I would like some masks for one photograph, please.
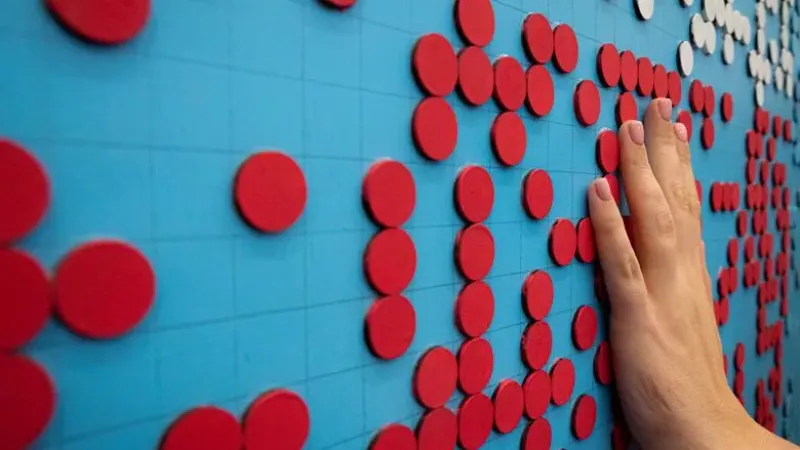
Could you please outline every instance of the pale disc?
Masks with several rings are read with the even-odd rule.
[[[758,78],[758,72],[759,68],[758,64],[758,56],[754,49],[748,52],[748,73],[751,78],[756,79]]]
[[[763,83],[757,82],[755,85],[754,93],[756,105],[760,107],[763,107],[765,99],[765,92]]]
[[[729,34],[725,34],[723,38],[722,57],[725,64],[729,65],[734,62],[734,42],[732,36]]]
[[[694,60],[694,54],[693,49],[691,45],[688,41],[684,41],[679,44],[678,49],[678,57],[679,69],[682,75],[682,76],[686,77],[690,76],[693,70]]]
[[[717,8],[716,7],[716,0],[703,0],[702,14],[704,19],[707,21],[713,21],[715,20]]]
[[[756,40],[755,44],[756,49],[760,55],[765,55],[766,51],[766,45],[767,47],[765,32],[763,29],[759,29],[756,34]]]
[[[655,4],[655,0],[635,0],[635,4],[637,13],[639,17],[643,20],[650,20],[653,16]]]
[[[692,41],[696,48],[703,48],[705,45],[705,23],[703,19],[700,14],[694,14],[691,19],[690,28]]]

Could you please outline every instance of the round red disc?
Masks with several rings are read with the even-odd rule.
[[[364,266],[366,277],[373,288],[380,293],[386,295],[397,295],[408,286],[414,276],[417,260],[416,250],[410,235],[404,230],[396,228],[389,228],[375,234],[365,249],[364,258]]]
[[[458,135],[458,125],[456,116],[452,108],[443,98],[429,97],[420,102],[414,112],[412,122],[412,134],[417,147],[424,156],[433,161],[442,161],[449,157],[455,149]]]
[[[524,408],[526,416],[531,419],[536,419],[543,416],[547,410],[551,400],[552,390],[550,377],[546,371],[542,370],[535,370],[527,376],[523,384],[524,400]]]
[[[729,240],[727,250],[728,261],[730,265],[734,266],[737,264],[739,255],[739,243],[737,239],[734,238]]]
[[[528,214],[532,219],[540,220],[548,215],[552,207],[554,195],[553,186],[550,177],[546,171],[542,169],[533,169],[525,177],[523,189],[524,194],[523,203]]]
[[[597,413],[597,406],[594,398],[589,395],[582,395],[576,402],[573,410],[572,419],[572,428],[574,436],[579,440],[586,440],[592,433],[595,425]]]
[[[50,185],[44,170],[40,164],[33,156],[20,146],[12,141],[0,139],[0,218],[0,246],[11,243],[30,233],[43,217],[48,206],[50,198]]]
[[[620,58],[619,53],[615,46],[609,42],[601,46],[598,52],[596,64],[599,79],[604,86],[609,87],[616,87],[620,81]]]
[[[721,117],[724,122],[729,122],[732,120],[734,109],[734,104],[732,95],[728,92],[724,92],[721,98]]]
[[[763,185],[764,185],[768,182],[769,178],[770,170],[770,166],[769,162],[765,161],[761,161],[760,166],[760,180],[762,184]],[[762,189],[761,187],[758,189]]]
[[[693,125],[691,115],[687,110],[681,110],[677,115],[677,122],[683,124],[686,129],[687,133],[687,140],[691,140],[693,133]]]
[[[671,71],[667,73],[668,79],[668,96],[672,103],[673,107],[678,106],[682,98],[682,90],[681,77],[677,71]]]
[[[458,425],[456,415],[446,408],[441,407],[429,411],[422,417],[417,427],[417,434],[418,450],[429,450],[452,449],[457,445]]]
[[[612,351],[610,345],[607,341],[602,341],[597,348],[594,360],[594,371],[595,377],[599,384],[604,385],[612,384],[613,380]]]
[[[712,211],[717,212],[722,211],[723,207],[724,199],[724,192],[723,188],[719,182],[713,182],[711,188],[710,192],[711,200],[711,207]]]
[[[552,430],[548,421],[543,417],[532,421],[525,431],[523,437],[522,450],[550,450],[552,443]]]
[[[652,95],[654,86],[654,70],[653,65],[649,58],[645,57],[640,57],[637,62],[638,83],[636,87],[636,90],[640,96],[648,97]]]
[[[124,43],[139,34],[146,24],[150,14],[151,4],[150,0],[135,0],[117,1],[95,0],[47,0],[47,6],[60,24],[79,37],[95,44],[112,45]]]
[[[669,84],[667,72],[664,66],[660,64],[655,64],[653,71],[653,92],[652,94],[653,98],[667,98],[669,91]]]
[[[488,384],[492,374],[494,361],[492,348],[488,341],[482,338],[474,338],[464,342],[461,346],[458,353],[458,372],[459,386],[464,393],[469,395],[476,394],[482,391]]]
[[[544,117],[552,110],[554,103],[555,89],[552,77],[546,67],[542,65],[533,65],[527,70],[526,77],[527,94],[526,99],[528,108],[533,115],[539,117]]]
[[[523,158],[527,144],[527,135],[524,123],[517,113],[511,111],[507,111],[499,114],[495,119],[491,128],[491,138],[493,150],[496,157],[500,163],[506,166],[513,166],[519,163]]]
[[[577,235],[576,230],[572,222],[567,219],[557,219],[551,230],[549,242],[550,253],[553,260],[558,266],[565,266],[571,263],[576,253],[577,247]]]
[[[783,130],[782,129],[782,120],[779,115],[778,117],[777,115],[773,117],[773,128],[772,126],[773,137],[778,138],[780,138]]]
[[[599,118],[601,106],[600,101],[600,94],[598,89],[592,81],[588,80],[583,80],[577,85],[573,99],[573,104],[577,120],[584,126],[591,126],[595,124]]]
[[[523,360],[528,367],[533,370],[539,370],[543,368],[549,359],[552,349],[553,340],[552,339],[552,332],[550,326],[544,321],[539,321],[528,326],[523,336],[522,343],[522,354]]]
[[[26,449],[41,435],[48,425],[53,415],[56,401],[56,395],[52,381],[46,371],[35,362],[22,355],[0,355],[0,421],[3,425],[0,429],[0,448],[7,449]]]
[[[598,135],[596,143],[596,157],[598,166],[604,173],[608,173],[616,171],[619,165],[620,151],[620,144],[616,132],[608,129],[603,129]]]
[[[755,182],[757,165],[755,158],[748,158],[746,165],[746,181],[750,184]]]
[[[734,355],[734,366],[737,370],[741,370],[744,366],[745,356],[745,349],[743,344],[737,343],[735,348]]]
[[[793,142],[793,133],[792,122],[788,120],[784,122],[784,128],[783,137],[786,142]]]
[[[456,55],[451,45],[444,36],[436,33],[430,33],[419,38],[413,50],[412,59],[412,68],[420,88],[427,94],[438,97],[444,97],[450,94],[456,86],[458,74],[458,63]]]
[[[574,71],[577,65],[579,51],[577,38],[572,28],[568,25],[562,23],[554,28],[553,32],[554,40],[554,47],[553,62],[557,69],[564,73],[570,73]]]
[[[456,313],[456,323],[459,329],[465,336],[472,337],[478,337],[485,333],[490,327],[494,313],[494,297],[491,289],[485,282],[477,281],[468,284],[462,289],[458,296],[455,309]]]
[[[501,56],[494,62],[494,92],[495,100],[502,109],[510,111],[516,111],[522,106],[525,100],[526,92],[526,77],[523,68],[517,60],[510,56]]]
[[[715,111],[716,102],[715,99],[715,95],[713,87],[709,85],[704,87],[704,108],[703,110],[705,117],[709,118],[712,117]]]
[[[493,183],[489,172],[481,166],[469,165],[462,169],[457,177],[455,188],[455,198],[456,206],[462,218],[469,223],[476,223],[485,221],[488,218],[493,206],[495,193]]]
[[[519,423],[522,417],[524,406],[524,397],[522,387],[514,380],[507,379],[500,382],[495,390],[493,397],[494,411],[494,427],[496,431],[502,434],[509,433],[515,429]]]
[[[365,324],[365,331],[368,345],[373,354],[377,357],[384,360],[394,359],[404,354],[411,344],[416,331],[416,315],[412,304],[404,297],[400,295],[394,295],[374,301],[367,313]]]
[[[301,169],[293,159],[284,153],[270,151],[253,154],[244,161],[237,172],[234,184],[234,197],[237,208],[243,219],[253,228],[262,232],[276,233],[285,230],[294,224],[303,212],[307,198],[307,190],[305,178]]]
[[[603,177],[608,182],[609,186],[612,196],[617,204],[619,204],[621,200],[621,196],[619,182],[618,178],[613,174],[609,173]]]
[[[690,105],[693,112],[701,112],[705,110],[705,91],[702,84],[699,80],[694,80],[690,85],[689,95]]]
[[[703,120],[703,123],[701,129],[701,141],[704,149],[708,150],[712,148],[714,144],[715,138],[715,132],[713,120],[708,117]]]
[[[598,329],[598,319],[596,311],[590,306],[585,305],[578,308],[573,321],[573,339],[575,346],[578,350],[584,351],[590,348],[594,343]]]
[[[227,411],[213,406],[201,406],[193,409],[180,416],[169,428],[160,445],[160,450],[194,450],[201,449],[240,450],[243,445],[243,438],[240,424],[236,417]]]
[[[720,318],[720,324],[725,325],[729,318],[729,314],[730,310],[728,297],[729,296],[725,295],[720,298],[719,304]]]
[[[634,96],[629,92],[624,92],[618,96],[616,107],[616,117],[618,126],[622,126],[625,122],[638,119],[638,108]]]
[[[354,5],[357,0],[322,0],[324,4],[326,4],[332,7],[340,10],[344,10]]]
[[[450,351],[440,345],[429,350],[420,358],[415,371],[413,383],[415,396],[421,405],[431,409],[441,407],[449,400],[456,388],[458,377],[458,367],[456,359]]]
[[[129,244],[115,241],[94,241],[75,247],[59,264],[55,278],[55,306],[60,317],[70,330],[78,334],[92,339],[109,339],[121,336],[136,326],[145,316],[152,305],[155,295],[155,275],[149,262],[143,254]]]
[[[569,359],[563,358],[557,361],[551,369],[550,375],[552,386],[552,403],[557,406],[565,405],[569,400],[574,390],[576,375],[575,366]]]
[[[754,254],[755,246],[754,239],[751,235],[745,238],[744,253],[746,262],[752,261]]]
[[[416,198],[416,190],[413,175],[403,163],[389,159],[376,162],[369,169],[363,183],[362,192],[364,203],[372,219],[379,225],[385,227],[400,227],[409,219],[414,209]]]
[[[487,276],[493,264],[495,253],[495,248],[494,239],[491,233],[487,227],[481,224],[474,224],[465,228],[458,233],[456,243],[456,261],[460,271],[465,278],[471,281],[481,280]]]
[[[776,153],[776,142],[775,138],[769,138],[767,141],[766,156],[768,161],[772,161],[775,159]]]
[[[480,47],[471,46],[463,49],[459,52],[458,59],[458,85],[459,91],[463,99],[469,104],[475,106],[483,105],[491,98],[494,88],[494,76],[492,64],[488,56]]]
[[[50,287],[47,274],[36,259],[20,250],[14,249],[0,249],[0,352],[12,352],[22,347],[31,341],[42,329],[50,316],[52,305]]]
[[[460,405],[457,416],[458,422],[458,440],[461,447],[465,450],[476,450],[484,445],[492,431],[494,419],[494,407],[492,402],[485,394],[477,394],[466,398]]]
[[[308,437],[310,426],[310,420],[309,411],[303,399],[293,392],[283,389],[276,389],[265,393],[256,399],[249,407],[244,416],[242,425],[245,447],[249,450],[262,450],[266,449],[285,450],[297,450],[303,447]]]
[[[543,14],[529,14],[525,19],[523,25],[523,42],[525,50],[529,58],[535,63],[540,64],[544,64],[550,61],[553,56],[554,48],[554,33],[547,18]]]
[[[417,440],[413,430],[404,425],[394,423],[381,428],[370,444],[369,449],[372,450],[417,450]]]
[[[632,52],[627,50],[621,52],[620,57],[620,63],[621,83],[624,91],[632,91],[637,87],[638,79],[638,64],[636,58]]]
[[[590,218],[583,218],[578,222],[577,229],[577,256],[580,261],[586,263],[592,263],[595,259],[596,252],[595,247],[595,239],[592,224]]]
[[[534,320],[543,320],[549,312],[552,306],[554,298],[554,289],[552,279],[547,272],[540,270],[532,271],[523,284],[523,298],[525,311],[530,318]]]
[[[469,44],[482,47],[488,45],[492,39],[495,29],[495,22],[494,11],[490,0],[457,0],[455,7],[455,16],[458,29],[463,39]]]
[[[759,144],[760,139],[760,135],[756,131],[752,130],[748,130],[746,134],[746,152],[748,157],[756,157],[757,152],[757,148]]]
[[[737,234],[739,237],[743,237],[747,234],[748,218],[746,211],[739,211],[737,214]]]

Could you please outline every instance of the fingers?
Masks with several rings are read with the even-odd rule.
[[[696,192],[695,178],[692,167],[690,147],[688,141],[688,133],[684,125],[680,123],[674,123],[673,127],[676,149],[680,163],[683,182],[686,195],[686,203],[685,208],[689,215],[686,219],[686,230],[687,234],[681,237],[686,238],[686,242],[687,248],[695,247],[701,239],[700,202]]]

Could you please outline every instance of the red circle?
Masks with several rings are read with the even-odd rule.
[[[591,219],[587,218],[583,218],[578,222],[577,229],[577,256],[580,261],[586,263],[592,263],[595,259],[596,254],[595,243],[595,239]]]
[[[711,196],[711,207],[712,211],[717,212],[723,210],[724,194],[723,188],[719,182],[712,183],[710,194]]]
[[[248,225],[261,232],[277,233],[288,228],[297,221],[304,209],[307,198],[307,190],[306,183],[302,170],[292,158],[280,152],[269,151],[256,153],[247,158],[239,168],[234,184],[234,197],[239,212]]]
[[[229,412],[213,406],[204,406],[192,409],[179,417],[169,428],[160,446],[160,450],[194,450],[204,448],[210,448],[222,450],[241,450],[243,443],[243,438],[239,421]]]
[[[417,440],[413,431],[405,425],[397,424],[390,424],[381,429],[372,441],[369,447],[370,450],[417,450]]]
[[[598,317],[596,311],[590,306],[585,305],[578,308],[573,321],[573,340],[576,348],[582,351],[589,349],[594,343],[598,329]]]
[[[703,110],[705,117],[709,118],[713,116],[715,109],[716,104],[715,101],[715,95],[713,87],[709,85],[704,87],[704,108]]]
[[[550,61],[553,56],[554,48],[554,35],[548,19],[543,14],[530,14],[525,19],[523,25],[523,41],[524,47],[529,58],[535,63],[544,64]]]
[[[492,39],[495,29],[495,20],[493,8],[490,0],[457,0],[455,7],[455,13],[456,23],[463,39],[469,44],[482,47],[488,45]]]
[[[494,239],[489,229],[485,226],[481,224],[474,224],[465,228],[458,233],[456,241],[456,262],[463,276],[470,281],[476,281],[485,278],[488,274],[493,264],[495,255],[495,248]]]
[[[677,106],[680,102],[682,98],[682,89],[681,78],[677,71],[670,71],[668,74],[668,96],[672,103],[673,107]]]
[[[737,343],[735,348],[734,355],[734,365],[737,370],[741,370],[744,366],[745,356],[744,347],[742,343]]]
[[[492,348],[488,341],[482,338],[474,338],[464,342],[461,346],[458,353],[458,372],[459,386],[464,393],[470,395],[479,393],[484,388],[488,385],[493,369],[494,361]]]
[[[444,99],[436,97],[428,97],[420,102],[415,110],[412,121],[412,134],[417,147],[424,156],[433,161],[442,161],[449,157],[455,149],[458,135],[458,125],[456,116],[452,108]]]
[[[653,65],[649,58],[645,57],[640,57],[637,62],[638,83],[636,87],[636,90],[640,96],[648,97],[652,95],[654,84],[654,70]]]
[[[458,83],[459,91],[466,102],[471,105],[476,106],[484,104],[491,98],[494,87],[493,70],[492,64],[488,56],[481,48],[474,46],[470,46],[465,48],[459,52],[458,59]]]
[[[596,157],[598,166],[604,173],[608,173],[616,171],[619,165],[620,151],[620,146],[617,133],[612,130],[604,129],[598,135],[596,143]]]
[[[357,0],[321,0],[326,4],[334,8],[342,10],[346,9],[354,5]]]
[[[527,135],[524,123],[517,113],[511,111],[507,111],[499,114],[495,119],[491,128],[491,138],[493,150],[496,157],[500,163],[506,166],[513,166],[518,164],[523,158],[527,144]]]
[[[620,60],[621,82],[624,91],[632,91],[637,87],[638,79],[638,66],[636,58],[632,52],[628,50],[626,50],[620,53]]]
[[[767,141],[767,147],[766,156],[768,161],[772,161],[775,159],[777,147],[776,149],[776,142],[775,138],[769,138]]]
[[[309,411],[303,399],[293,392],[282,389],[276,389],[261,395],[250,405],[245,414],[242,425],[245,447],[249,450],[297,450],[302,448],[309,434],[310,422]]]
[[[624,92],[619,95],[616,106],[616,117],[618,126],[622,126],[625,122],[638,119],[638,107],[635,99],[630,92]]]
[[[416,326],[416,315],[412,304],[404,297],[400,295],[394,295],[374,301],[367,313],[365,324],[365,328],[368,346],[375,356],[384,360],[394,359],[404,354],[411,344],[415,334]]]
[[[547,316],[552,306],[554,298],[554,289],[552,279],[547,272],[540,270],[535,270],[526,279],[523,285],[523,291],[524,307],[525,311],[530,318],[536,320],[542,320]]]
[[[524,433],[523,440],[523,450],[550,450],[552,443],[552,430],[548,421],[542,417],[531,422]]]
[[[368,171],[363,182],[362,193],[365,205],[372,219],[379,225],[385,227],[400,227],[409,219],[414,209],[416,198],[416,190],[413,175],[403,163],[392,160],[382,160],[373,164]]]
[[[517,60],[510,56],[501,56],[494,62],[494,92],[495,100],[502,109],[510,111],[516,111],[522,106],[525,100],[526,92],[526,79],[524,69]]]
[[[724,92],[721,98],[721,117],[724,122],[729,122],[732,120],[734,109],[734,104],[732,95],[728,92]]]
[[[44,216],[50,201],[50,185],[44,170],[38,161],[22,147],[12,141],[0,139],[0,218],[0,246],[19,239],[31,232]]]
[[[458,376],[458,367],[456,359],[450,351],[443,347],[439,346],[429,350],[420,358],[415,372],[413,384],[415,396],[421,405],[428,408],[438,408],[442,406],[449,400],[456,388]]]
[[[386,295],[393,295],[398,294],[408,286],[414,276],[417,259],[416,251],[413,241],[405,230],[390,227],[375,234],[365,249],[364,258],[365,274],[371,286],[380,293]]]
[[[528,326],[523,335],[522,344],[522,355],[524,363],[531,369],[536,370],[542,369],[549,359],[552,349],[552,332],[550,326],[544,321],[539,321]]]
[[[704,149],[710,149],[713,147],[715,139],[715,130],[713,120],[710,118],[705,118],[702,125],[701,130],[701,141]]]
[[[489,173],[484,167],[473,165],[468,165],[460,171],[457,177],[455,189],[455,198],[457,209],[464,220],[470,223],[476,223],[485,221],[489,216],[493,207],[495,191],[493,183]]]
[[[782,119],[777,115],[773,117],[773,128],[772,126],[773,137],[778,138],[782,137],[781,136],[782,130]]]
[[[582,395],[576,402],[573,410],[572,419],[572,427],[574,435],[578,440],[586,440],[592,433],[595,425],[597,413],[597,405],[593,397],[586,395]]]
[[[10,352],[21,348],[33,339],[45,325],[51,313],[52,303],[50,288],[47,274],[36,259],[20,250],[14,249],[0,249],[0,351]]]
[[[528,108],[532,114],[538,117],[544,117],[552,110],[554,103],[555,89],[552,77],[546,67],[542,65],[533,65],[528,70],[526,74],[526,80],[527,94],[526,99]]]
[[[149,262],[142,253],[127,243],[99,240],[83,244],[72,250],[59,264],[55,278],[55,306],[60,317],[73,332],[89,338],[100,339],[109,339],[121,336],[136,326],[145,316],[152,305],[155,295],[155,275]]]
[[[578,59],[578,43],[577,38],[572,28],[568,25],[562,23],[554,28],[553,33],[554,49],[553,58],[553,62],[556,68],[563,73],[570,73],[574,71],[577,65]]]
[[[544,415],[551,401],[552,389],[550,376],[543,370],[535,370],[527,376],[523,384],[524,400],[524,408],[526,416],[531,419],[536,419]]]
[[[761,161],[760,166],[760,180],[762,184],[766,184],[768,182],[769,178],[770,171],[769,169],[770,167],[769,162],[765,161]],[[760,190],[763,187],[759,187]]]
[[[589,80],[583,80],[577,85],[573,99],[573,104],[577,120],[584,126],[591,126],[595,124],[599,118],[601,107],[599,90],[593,82]]]
[[[653,98],[667,98],[669,91],[669,85],[667,72],[664,66],[660,64],[655,64],[653,71]]]
[[[494,409],[494,426],[497,431],[502,434],[509,433],[515,429],[519,423],[522,417],[524,406],[524,397],[522,387],[514,380],[507,379],[500,382],[495,390],[493,397]]]
[[[576,377],[576,372],[574,364],[569,359],[563,358],[557,361],[551,369],[550,376],[552,387],[552,403],[557,406],[565,405],[569,401],[574,389]]]
[[[27,448],[41,435],[48,425],[54,413],[56,398],[54,387],[48,374],[40,365],[24,356],[20,355],[0,355],[0,421],[3,425],[0,429],[0,448],[9,449],[22,449]]]
[[[756,162],[755,158],[748,158],[746,165],[746,179],[747,183],[754,183],[756,176]]]
[[[458,425],[456,415],[446,408],[436,408],[426,413],[420,421],[417,427],[418,450],[430,450],[453,449],[457,445]]]
[[[739,244],[738,240],[734,238],[729,240],[727,248],[727,255],[729,264],[733,266],[737,264],[739,256]]]
[[[599,384],[604,385],[612,384],[613,380],[612,351],[610,345],[607,341],[602,341],[597,348],[594,360],[594,374]]]
[[[702,83],[698,80],[694,80],[690,85],[689,95],[690,105],[693,112],[700,112],[704,111],[705,107],[705,92]]]
[[[151,0],[129,0],[125,1],[87,0],[47,0],[47,6],[60,24],[81,38],[96,44],[111,45],[121,44],[131,39],[141,32],[148,20],[151,8]]]
[[[720,324],[722,325],[726,324],[729,318],[729,314],[730,312],[728,296],[726,294],[720,298],[719,304],[720,316]]]
[[[465,450],[476,450],[484,445],[491,433],[493,425],[494,407],[491,400],[485,394],[476,394],[465,399],[460,405],[457,416],[458,422],[458,439],[461,447]]]
[[[755,247],[754,238],[751,236],[747,236],[745,240],[744,250],[745,260],[749,262],[753,259]]]
[[[687,110],[681,110],[677,115],[677,122],[683,124],[686,129],[687,133],[687,140],[691,140],[693,133],[693,125],[691,115]]]
[[[417,81],[423,91],[431,96],[444,97],[450,94],[456,86],[458,74],[458,61],[452,46],[445,37],[437,33],[430,33],[419,38],[413,50],[412,59],[412,67]]]
[[[606,43],[601,46],[598,52],[596,65],[599,78],[602,84],[607,87],[615,87],[620,83],[620,71],[621,73],[619,52],[614,45],[610,43]]]
[[[791,121],[788,120],[784,122],[784,127],[783,136],[785,141],[788,142],[792,142],[793,140],[793,134],[792,132],[793,130]]]
[[[560,266],[565,266],[571,263],[576,253],[577,247],[577,235],[576,230],[572,222],[567,219],[557,219],[551,230],[549,242],[550,252],[552,258],[555,263]]]
[[[554,195],[553,186],[551,179],[547,172],[542,169],[533,169],[525,177],[523,190],[524,194],[523,203],[528,214],[532,219],[540,220],[548,215],[552,207]]]
[[[619,182],[617,177],[613,174],[607,174],[602,178],[606,179],[610,189],[612,196],[617,204],[619,204],[621,199],[620,196],[621,196]]]
[[[472,337],[477,337],[485,333],[490,327],[494,314],[494,297],[491,288],[485,283],[481,281],[477,281],[468,284],[462,289],[458,296],[455,307],[456,315],[456,323],[459,329],[465,336]]]
[[[757,152],[757,148],[759,144],[760,136],[756,131],[752,130],[748,130],[746,134],[746,152],[748,157],[756,157]]]

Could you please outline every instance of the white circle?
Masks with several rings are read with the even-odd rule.
[[[755,85],[754,93],[755,97],[755,101],[758,106],[763,106],[765,101],[765,92],[763,83],[759,81]]]
[[[732,4],[729,3],[724,6],[725,25],[725,29],[726,33],[730,34],[734,34],[736,28],[740,26],[739,18],[735,15]]]
[[[750,45],[752,38],[752,28],[750,20],[747,16],[743,16],[743,29],[742,33],[743,39],[743,43],[746,45]]]
[[[698,14],[694,14],[691,19],[691,35],[693,44],[698,48],[704,47],[705,43],[705,24],[703,18]]]
[[[714,54],[717,44],[717,32],[712,22],[705,22],[705,44],[704,49],[707,54],[710,55]]]
[[[783,48],[787,48],[789,45],[789,31],[787,26],[783,25],[782,24],[780,33],[781,45]]]
[[[748,52],[748,72],[750,77],[754,79],[758,79],[759,64],[758,60],[758,56],[754,49]]]
[[[636,0],[635,3],[637,13],[639,17],[643,20],[650,20],[653,16],[655,4],[655,0]]]
[[[781,23],[785,25],[786,24],[788,24],[789,18],[789,7],[788,3],[784,2],[781,6]]]
[[[768,60],[763,60],[762,64],[763,64],[764,83],[768,85],[772,84],[773,80],[773,75],[772,68]]]
[[[734,42],[732,36],[729,34],[725,34],[723,40],[722,54],[724,63],[729,65],[734,62]]]
[[[765,55],[767,43],[766,42],[766,37],[765,33],[763,29],[759,29],[756,34],[756,40],[755,44],[757,52],[761,55]]]
[[[785,75],[783,71],[780,67],[775,67],[774,72],[774,81],[775,81],[774,85],[776,90],[780,91],[784,91],[785,81]]]
[[[714,20],[717,26],[721,28],[725,26],[728,18],[726,9],[726,5],[721,0],[717,0],[715,7],[715,16]],[[731,8],[730,5],[727,5],[727,7]]]
[[[795,81],[793,77],[791,76],[787,76],[785,82],[785,93],[787,97],[791,99],[795,94]]]
[[[735,10],[733,13],[733,20],[728,22],[729,24],[733,23],[733,33],[734,37],[737,41],[741,41],[743,37],[744,26],[744,22],[743,17],[739,11]]]
[[[790,55],[789,51],[785,48],[784,47],[781,51],[780,58],[780,65],[783,70],[788,73],[790,70]]]
[[[770,60],[772,64],[776,64],[778,61],[778,44],[776,40],[774,39],[770,39],[769,42],[769,60]]]
[[[703,5],[702,10],[703,18],[707,21],[712,21],[715,19],[717,10],[716,5],[717,4],[716,0],[703,0]]]
[[[690,76],[693,70],[694,58],[694,54],[693,49],[691,45],[688,41],[684,41],[679,44],[678,49],[678,61],[679,69],[681,73],[684,77]]]
[[[756,6],[756,21],[758,28],[763,28],[765,24],[766,18],[766,11],[765,7],[763,3],[758,3]]]

